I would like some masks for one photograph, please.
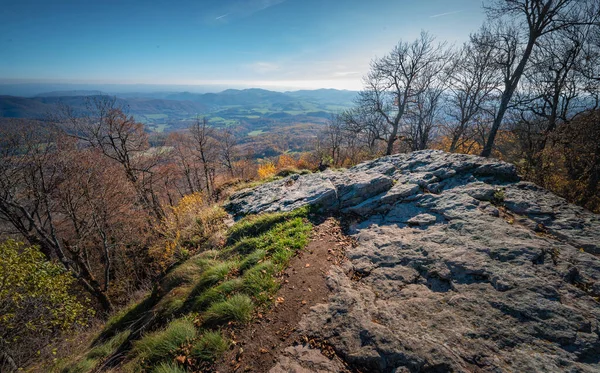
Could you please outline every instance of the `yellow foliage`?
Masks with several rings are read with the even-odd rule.
[[[187,249],[196,249],[202,243],[223,226],[223,221],[226,216],[225,211],[220,207],[216,205],[207,205],[200,193],[194,193],[185,196],[174,206],[168,212],[162,223],[161,232],[164,239],[159,243],[150,249],[150,253],[156,260],[160,268],[164,269],[170,265],[178,254],[183,254],[187,253]]]
[[[275,174],[277,170],[275,166],[272,162],[268,162],[259,166],[258,170],[258,174],[260,179],[265,179],[275,175]]]
[[[297,163],[295,159],[291,156],[287,154],[283,154],[278,157],[277,167],[278,169],[291,168],[295,168]]]

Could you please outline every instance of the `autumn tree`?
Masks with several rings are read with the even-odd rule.
[[[120,165],[127,178],[136,191],[140,204],[159,221],[164,215],[156,186],[157,176],[155,172],[155,166],[159,163],[158,154],[151,154],[147,135],[142,124],[137,122],[133,117],[126,115],[125,108],[119,105],[116,99],[106,96],[94,97],[87,102],[87,113],[75,113],[70,107],[63,107],[59,116],[55,119],[67,132],[71,136],[98,150],[106,157]]]

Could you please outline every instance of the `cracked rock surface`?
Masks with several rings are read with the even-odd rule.
[[[433,151],[423,151],[391,156],[364,163],[344,171],[329,171],[308,175],[296,175],[233,195],[226,208],[236,216],[272,211],[288,211],[307,204],[318,205],[324,210],[343,214],[350,223],[349,232],[359,243],[347,252],[349,260],[344,267],[332,267],[328,280],[332,295],[326,303],[315,306],[300,324],[301,332],[329,343],[346,363],[363,371],[388,372],[599,372],[600,365],[600,218],[531,183],[520,181],[514,166],[491,159]],[[298,348],[281,356],[274,371],[334,371],[335,367],[319,360],[307,365],[311,353]]]

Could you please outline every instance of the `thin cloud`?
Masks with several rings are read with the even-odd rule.
[[[457,14],[463,12],[463,10],[457,10],[459,11],[455,11],[443,13],[430,16],[429,18],[434,18],[443,17],[445,16]]]
[[[286,1],[288,0],[238,0],[225,6],[215,10],[212,17],[207,20],[209,22],[219,21],[230,22],[251,16],[256,13],[267,9]]]

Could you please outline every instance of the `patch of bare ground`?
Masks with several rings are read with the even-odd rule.
[[[335,354],[326,348],[321,348],[317,342],[308,343],[308,338],[299,334],[297,327],[300,320],[314,305],[328,301],[329,290],[326,284],[326,277],[331,266],[340,264],[345,258],[345,248],[352,244],[351,239],[343,234],[339,224],[335,219],[330,218],[315,227],[308,246],[292,259],[289,266],[281,275],[281,287],[275,297],[275,303],[269,311],[258,315],[256,321],[233,333],[234,347],[213,367],[218,373],[235,372],[268,372],[275,364],[277,359],[286,348],[296,344],[306,344],[318,349],[329,359],[336,359]]]

